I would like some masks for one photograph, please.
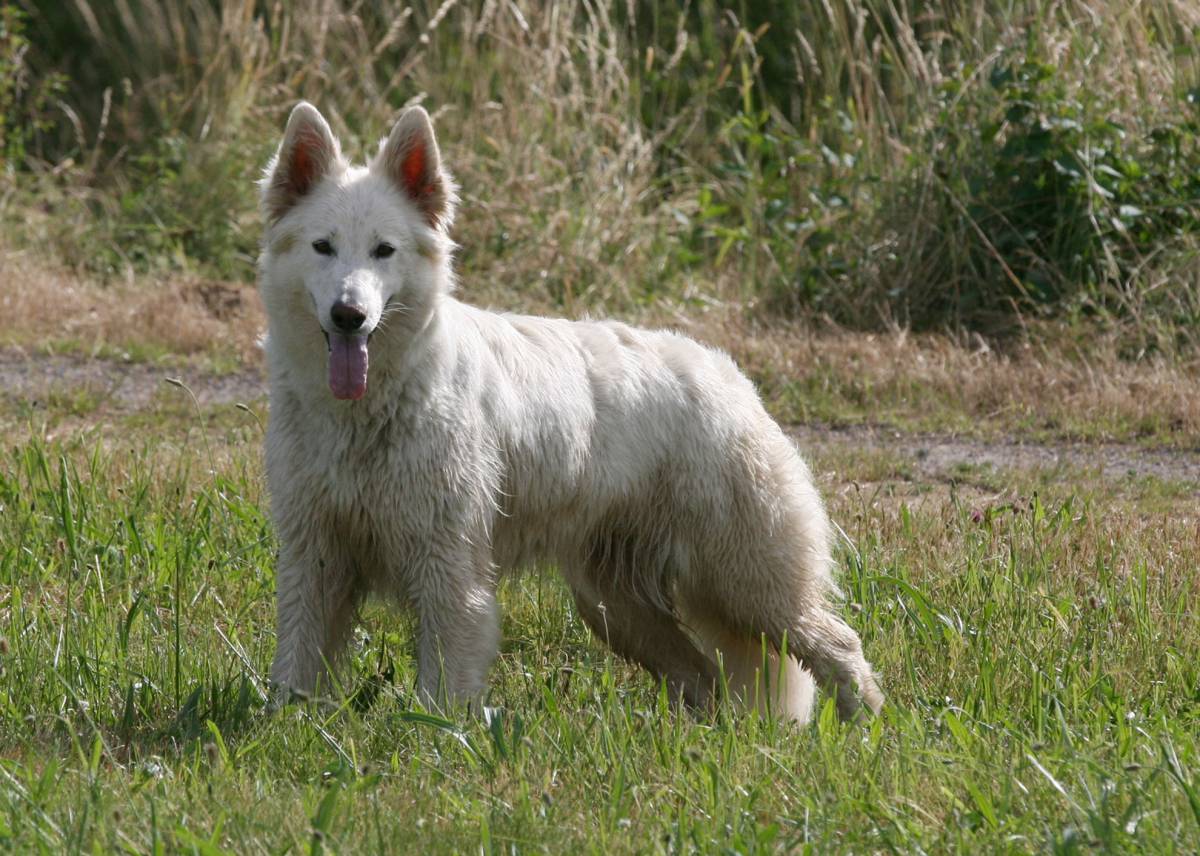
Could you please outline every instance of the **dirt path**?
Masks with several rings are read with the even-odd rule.
[[[158,392],[166,386],[168,378],[180,381],[192,391],[202,405],[250,403],[266,396],[264,378],[258,372],[246,371],[218,375],[191,368],[164,368],[142,363],[124,363],[112,360],[53,355],[29,356],[15,351],[0,351],[0,396],[35,400],[51,391],[85,390],[101,399],[108,408],[125,411],[147,407]]]
[[[1094,470],[1103,478],[1152,477],[1167,481],[1191,483],[1200,491],[1200,453],[1173,449],[1149,449],[1130,444],[1112,443],[1041,443],[1012,438],[984,440],[944,434],[903,434],[883,426],[791,426],[789,430],[802,448],[852,447],[876,452],[885,451],[904,460],[919,480],[943,481],[955,476],[964,465],[993,467],[997,469],[1038,470],[1065,467]]]
[[[1062,466],[1098,470],[1104,478],[1149,477],[1194,484],[1200,493],[1200,452],[1144,448],[1130,444],[1036,443],[1013,438],[983,440],[943,434],[904,434],[882,426],[835,427],[806,425],[789,428],[802,448],[810,451],[856,449],[893,454],[904,460],[920,480],[945,481],[965,466],[989,465],[998,469],[1038,470]],[[35,400],[53,390],[83,389],[101,398],[108,410],[127,411],[150,407],[157,391],[165,387],[168,378],[178,379],[195,394],[201,405],[249,403],[265,398],[265,381],[255,370],[216,375],[193,369],[167,369],[148,365],[68,356],[30,356],[10,351],[0,351],[0,401],[16,399]]]

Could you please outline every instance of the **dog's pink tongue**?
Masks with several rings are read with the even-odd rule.
[[[329,385],[336,398],[346,400],[361,399],[366,392],[368,364],[367,336],[346,336],[339,333],[329,333],[330,350],[329,355]]]

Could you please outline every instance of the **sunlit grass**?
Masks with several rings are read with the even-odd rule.
[[[0,477],[0,840],[8,849],[195,849],[199,852],[357,851],[746,852],[812,847],[814,852],[1088,850],[1188,852],[1200,845],[1196,793],[1200,763],[1200,634],[1192,607],[1200,593],[1195,521],[1081,476],[1044,482],[1019,474],[987,473],[1012,488],[1011,499],[982,505],[945,490],[883,502],[840,484],[881,475],[877,460],[856,471],[853,454],[818,455],[819,466],[836,466],[839,480],[827,486],[832,512],[850,537],[838,550],[850,617],[885,682],[890,702],[880,719],[842,726],[827,705],[810,728],[794,728],[723,712],[709,721],[674,711],[651,680],[605,653],[571,612],[565,592],[550,570],[509,581],[503,588],[505,646],[491,679],[492,720],[427,715],[414,706],[410,623],[375,605],[367,609],[355,646],[353,702],[265,713],[260,680],[272,653],[273,538],[266,519],[255,435],[207,446],[202,436],[116,448],[23,440],[5,451]]]

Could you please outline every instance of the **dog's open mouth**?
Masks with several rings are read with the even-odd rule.
[[[341,333],[324,331],[329,351],[329,384],[335,398],[343,400],[360,400],[365,394],[367,386],[368,358],[368,335],[346,335]]]

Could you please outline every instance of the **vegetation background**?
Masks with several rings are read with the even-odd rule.
[[[321,104],[356,155],[371,149],[403,106],[421,101],[432,111],[465,194],[459,230],[465,282],[488,282],[511,303],[626,312],[647,303],[729,299],[768,313],[821,315],[857,328],[966,329],[1009,334],[1029,317],[1084,317],[1131,328],[1131,345],[1169,349],[1197,328],[1200,61],[1195,45],[1200,11],[1190,2],[1025,2],[696,2],[467,3],[124,1],[6,4],[0,41],[0,146],[6,183],[4,213],[22,225],[7,239],[53,246],[65,264],[102,276],[188,271],[251,281],[258,232],[253,182],[274,145],[288,108],[302,97]]]
[[[0,471],[0,849],[224,852],[345,849],[669,851],[1196,851],[1200,846],[1200,594],[1195,482],[1169,473],[1200,441],[1200,6],[1190,0],[832,0],[653,3],[642,0],[398,2],[207,0],[0,2],[0,226],[0,423],[11,436]],[[272,550],[256,453],[265,409],[258,392],[223,399],[204,390],[256,375],[260,313],[252,289],[259,225],[254,184],[298,98],[317,103],[356,158],[369,153],[405,104],[425,103],[463,194],[455,235],[464,298],[505,309],[607,315],[682,327],[735,353],[781,420],[836,426],[870,423],[918,440],[932,431],[1016,443],[1101,443],[1166,456],[1166,476],[1106,465],[931,469],[914,454],[815,437],[812,453],[847,542],[839,549],[848,601],[894,703],[867,726],[839,726],[829,707],[804,731],[722,715],[707,723],[670,712],[654,686],[590,642],[551,576],[513,582],[491,722],[456,721],[413,709],[405,632],[371,612],[346,705],[263,716],[258,674],[269,660]],[[117,377],[176,377],[174,392],[126,395],[120,382],[62,380],[85,367]]]

